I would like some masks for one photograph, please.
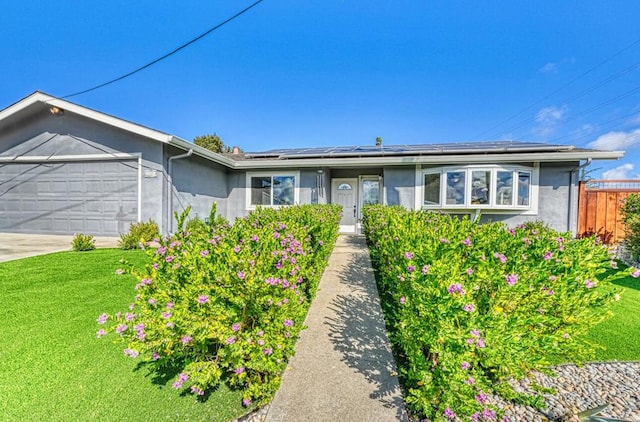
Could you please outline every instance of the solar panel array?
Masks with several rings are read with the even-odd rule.
[[[366,146],[347,146],[302,148],[276,149],[260,152],[251,152],[245,153],[245,158],[310,158],[333,157],[374,156],[397,155],[426,155],[456,153],[488,153],[511,152],[538,152],[565,151],[575,149],[571,146],[519,141],[493,141],[488,142],[443,143],[435,144],[401,145]]]

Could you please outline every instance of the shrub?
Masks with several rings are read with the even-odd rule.
[[[640,262],[640,194],[631,194],[626,197],[620,210],[622,215],[622,220],[625,225],[625,235],[624,244],[626,248],[631,254],[634,262]]]
[[[201,395],[223,382],[244,390],[244,403],[247,407],[263,404],[270,400],[280,384],[280,376],[293,352],[295,341],[303,325],[308,306],[337,237],[340,208],[333,206],[298,206],[279,209],[257,209],[245,219],[238,219],[232,227],[220,219],[218,225],[198,226],[191,231],[183,229],[188,211],[178,217],[178,231],[173,237],[161,240],[158,249],[145,249],[153,263],[140,273],[130,269],[138,278],[135,298],[127,311],[112,316],[104,314],[97,319],[99,323],[109,322],[98,333],[98,337],[113,331],[128,344],[123,353],[131,357],[142,356],[151,369],[161,378],[174,380],[173,387]]]
[[[560,234],[539,223],[531,223],[510,229],[500,223],[479,224],[466,219],[459,220],[445,215],[426,212],[412,212],[397,208],[375,206],[365,209],[363,222],[373,261],[377,269],[379,286],[392,341],[400,357],[400,366],[409,407],[433,420],[445,420],[453,415],[466,419],[477,413],[491,416],[500,411],[488,404],[486,395],[496,393],[507,399],[535,406],[542,404],[540,395],[529,396],[513,390],[508,381],[528,377],[533,370],[549,373],[548,365],[560,361],[581,362],[593,356],[593,346],[583,336],[586,330],[607,316],[606,306],[617,294],[601,287],[622,274],[606,276],[606,269],[614,264],[605,247],[596,244],[594,238],[571,240],[568,233]]]
[[[122,249],[127,250],[139,248],[141,244],[143,245],[159,237],[159,229],[157,223],[150,219],[148,222],[133,223],[131,224],[128,233],[120,235],[120,239],[117,245]]]
[[[72,250],[77,251],[89,251],[95,249],[95,240],[93,235],[86,235],[79,233],[74,235],[74,237],[72,240]]]

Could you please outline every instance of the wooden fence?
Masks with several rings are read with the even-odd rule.
[[[640,180],[591,180],[580,182],[579,188],[578,223],[577,232],[579,237],[597,234],[607,244],[616,243],[624,239],[624,225],[621,219],[620,208],[624,199],[631,193],[640,193]]]

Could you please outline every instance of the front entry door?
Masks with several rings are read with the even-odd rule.
[[[341,178],[339,179],[332,179],[332,203],[339,204],[343,206],[343,215],[340,224],[340,232],[345,233],[356,233],[358,211],[357,207],[358,191],[358,178]]]

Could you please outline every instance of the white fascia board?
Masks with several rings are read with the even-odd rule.
[[[225,156],[211,151],[186,140],[173,136],[168,143],[172,145],[181,149],[187,150],[192,149],[194,154],[198,155],[209,160],[225,166],[231,168],[235,168],[236,161]]]
[[[393,166],[402,165],[433,164],[446,165],[446,163],[458,164],[477,163],[492,163],[537,162],[560,162],[585,160],[589,158],[594,159],[618,159],[624,156],[624,151],[603,151],[573,152],[557,153],[539,153],[483,154],[447,155],[432,155],[405,157],[359,157],[337,158],[296,159],[278,160],[257,160],[235,161],[233,168],[238,169],[308,168],[323,167],[359,167],[380,165]]]
[[[52,162],[69,162],[92,161],[130,160],[136,160],[140,157],[139,153],[130,154],[126,153],[109,153],[107,154],[92,154],[70,155],[38,156],[16,156],[0,157],[0,163],[29,163]]]

